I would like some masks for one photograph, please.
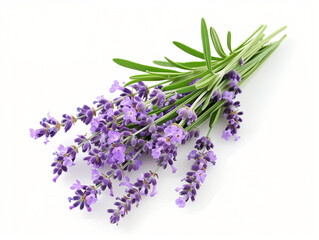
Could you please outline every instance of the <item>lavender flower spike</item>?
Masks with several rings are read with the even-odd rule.
[[[125,178],[125,182],[121,182],[120,186],[125,186],[127,187],[125,196],[116,198],[117,201],[113,204],[116,206],[116,209],[108,209],[108,212],[112,214],[109,221],[113,224],[118,224],[121,218],[128,214],[131,209],[132,205],[138,206],[143,196],[149,195],[149,190],[152,184],[153,191],[150,194],[151,198],[156,195],[156,187],[157,183],[155,178],[153,177],[158,175],[150,171],[150,172],[145,173],[140,176],[135,183],[131,183],[128,177]]]
[[[213,146],[212,142],[206,137],[202,137],[201,139],[197,140],[195,147],[197,150],[192,150],[188,156],[188,160],[192,159],[195,161],[191,168],[191,171],[187,172],[187,176],[181,180],[186,182],[182,187],[176,188],[176,191],[179,192],[180,196],[175,202],[178,207],[183,208],[188,200],[195,201],[195,197],[202,183],[204,183],[206,176],[207,163],[209,162],[215,166],[216,161],[216,157],[212,150]],[[208,150],[205,152],[203,151]]]

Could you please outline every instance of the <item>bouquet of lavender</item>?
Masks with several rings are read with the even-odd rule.
[[[231,32],[227,36],[227,46],[230,54],[225,53],[215,30],[210,28],[210,37],[218,57],[211,56],[209,35],[204,18],[201,22],[201,33],[203,52],[198,51],[179,42],[172,42],[180,49],[189,54],[203,60],[191,62],[175,62],[165,57],[166,61],[153,61],[158,67],[148,66],[121,59],[113,59],[118,64],[125,67],[144,72],[144,74],[130,76],[131,81],[122,86],[115,80],[109,92],[120,91],[119,96],[112,101],[105,99],[102,95],[95,100],[92,107],[87,105],[77,108],[78,112],[76,116],[64,114],[60,122],[49,115],[40,122],[41,128],[36,130],[30,129],[31,138],[37,139],[41,137],[45,138],[45,144],[63,128],[66,133],[79,120],[90,127],[91,135],[79,135],[74,139],[75,145],[66,146],[60,145],[55,153],[55,157],[52,164],[54,177],[54,182],[74,165],[76,157],[80,151],[87,153],[83,160],[92,167],[92,176],[93,183],[86,185],[77,180],[70,188],[75,191],[74,196],[68,199],[71,204],[70,209],[77,208],[91,210],[91,206],[96,203],[99,195],[105,190],[109,191],[109,195],[113,197],[113,185],[118,183],[126,188],[124,196],[115,198],[114,209],[109,209],[111,223],[118,223],[121,218],[128,214],[133,205],[138,206],[145,195],[155,196],[159,168],[165,169],[169,166],[175,174],[174,160],[176,161],[178,145],[184,144],[191,138],[196,137],[195,149],[189,153],[188,160],[192,161],[192,167],[183,180],[184,184],[175,190],[180,194],[176,201],[177,206],[182,208],[189,200],[194,201],[198,190],[205,181],[207,166],[216,164],[216,156],[213,151],[213,144],[209,136],[214,125],[221,116],[227,120],[228,124],[221,136],[228,141],[231,137],[237,142],[243,112],[239,110],[240,102],[236,100],[237,94],[241,93],[240,85],[263,63],[280,44],[286,36],[275,42],[269,43],[272,38],[285,29],[285,26],[265,38],[264,32],[267,26],[262,25],[238,47],[232,49],[231,42]],[[142,164],[141,155],[147,155],[154,160],[156,168],[151,171],[143,173],[135,181],[131,181],[128,176],[131,171],[138,171]],[[209,119],[209,131],[201,137],[198,127]],[[147,81],[156,82],[152,85],[146,85]],[[179,68],[179,72],[170,68]]]

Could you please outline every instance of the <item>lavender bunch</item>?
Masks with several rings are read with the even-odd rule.
[[[172,42],[180,49],[189,54],[203,60],[191,62],[175,62],[165,57],[166,61],[153,61],[159,67],[149,66],[122,59],[112,59],[119,65],[145,73],[131,76],[129,82],[124,85],[115,80],[110,90],[111,93],[118,92],[117,97],[112,100],[108,100],[103,96],[97,97],[92,106],[86,105],[77,108],[77,115],[63,114],[60,122],[49,115],[40,122],[41,128],[35,129],[30,129],[30,134],[33,139],[45,138],[45,144],[63,128],[66,133],[79,121],[90,126],[89,130],[90,134],[80,134],[75,137],[74,144],[67,146],[60,145],[55,153],[52,165],[54,177],[54,182],[65,172],[69,171],[76,163],[78,154],[81,150],[85,155],[82,160],[86,162],[91,168],[92,184],[82,185],[78,179],[70,188],[75,191],[74,196],[69,198],[70,209],[78,208],[92,210],[91,206],[97,202],[100,195],[107,190],[110,196],[114,197],[113,185],[118,184],[126,187],[125,195],[121,197],[115,197],[114,209],[109,209],[111,223],[116,224],[131,211],[133,205],[138,206],[145,195],[155,196],[159,168],[165,169],[169,166],[174,174],[177,170],[173,163],[177,160],[177,146],[183,144],[192,138],[196,138],[195,150],[191,151],[187,158],[193,162],[191,169],[182,180],[185,184],[175,190],[180,194],[175,203],[180,207],[184,207],[188,200],[194,201],[197,193],[206,178],[208,166],[216,164],[216,156],[212,150],[213,144],[209,137],[214,125],[222,115],[228,123],[221,136],[228,141],[232,136],[236,142],[239,138],[238,133],[242,120],[240,116],[244,113],[239,111],[240,103],[236,98],[241,92],[240,86],[271,54],[278,47],[285,37],[277,41],[269,43],[272,38],[285,29],[285,26],[265,38],[264,32],[267,26],[262,25],[237,48],[231,49],[231,32],[227,36],[227,46],[230,54],[225,53],[214,28],[210,28],[210,37],[218,57],[211,56],[209,36],[205,21],[201,21],[201,33],[203,48],[203,53],[179,42]],[[142,174],[135,182],[131,182],[128,176],[131,171],[138,171],[143,163],[141,158],[144,154],[154,161],[154,170]],[[200,138],[199,126],[209,120],[209,129],[206,135]],[[155,81],[153,85],[146,85],[150,81]]]

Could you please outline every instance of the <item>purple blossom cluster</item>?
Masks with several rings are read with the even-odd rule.
[[[77,153],[77,152],[76,148],[72,147],[73,146],[65,147],[62,145],[60,145],[57,152],[56,152],[53,154],[57,156],[56,157],[51,165],[54,169],[53,170],[53,174],[56,174],[53,179],[54,183],[62,173],[63,172],[67,172],[68,168],[74,165],[74,161],[76,157]]]
[[[100,194],[107,190],[110,196],[114,196],[113,186],[116,180],[120,186],[127,186],[126,195],[122,197],[116,197],[115,208],[108,210],[111,215],[110,221],[117,224],[131,209],[132,204],[138,206],[142,197],[148,195],[152,196],[156,195],[157,174],[151,171],[143,174],[132,184],[127,175],[130,171],[137,171],[142,164],[141,157],[145,155],[151,156],[158,168],[166,169],[169,165],[173,173],[177,172],[174,163],[177,159],[177,147],[193,137],[199,138],[199,130],[193,127],[186,132],[185,127],[189,126],[197,120],[198,111],[191,106],[191,102],[187,103],[177,109],[176,101],[186,97],[190,93],[177,94],[167,94],[163,91],[162,86],[155,86],[152,91],[142,82],[131,85],[132,89],[120,85],[116,80],[110,90],[111,92],[120,91],[119,97],[110,101],[100,95],[93,103],[93,108],[87,105],[77,108],[78,113],[76,117],[63,113],[61,123],[49,116],[40,122],[43,128],[36,130],[30,130],[31,136],[36,139],[43,136],[47,138],[52,137],[63,127],[66,133],[79,120],[90,127],[90,135],[85,134],[77,136],[74,140],[75,145],[67,146],[60,145],[52,164],[54,176],[54,183],[63,173],[76,164],[76,158],[80,151],[84,154],[83,159],[91,168],[93,185],[82,185],[78,180],[70,188],[75,191],[75,195],[68,200],[72,203],[70,209],[76,208],[92,210],[91,205],[96,203]],[[186,202],[190,199],[194,202],[197,191],[206,178],[206,171],[208,163],[215,164],[216,158],[212,150],[213,144],[206,136],[196,140],[195,150],[190,152],[188,159],[194,161],[191,170],[183,180],[187,183],[177,189],[181,196],[175,202],[180,207],[184,207]],[[228,101],[224,104],[224,116],[228,119],[230,125],[226,128],[226,132],[240,128],[234,124],[242,120],[236,116],[242,113],[238,112],[235,117],[233,108],[239,106],[239,102],[232,102],[235,97],[240,91],[237,85],[241,78],[235,72],[230,72],[224,77],[229,79],[228,89],[223,92],[216,90],[212,97],[212,103],[224,99]],[[160,121],[168,115],[172,116],[164,121]]]
[[[242,122],[242,118],[239,116],[243,115],[243,112],[237,110],[240,105],[240,101],[234,101],[234,98],[235,100],[237,94],[241,93],[241,89],[238,86],[238,84],[241,80],[241,78],[239,74],[238,74],[233,70],[232,70],[224,76],[224,78],[229,80],[228,86],[228,90],[227,90],[223,93],[222,98],[223,99],[227,100],[225,104],[222,106],[224,107],[223,116],[228,122],[228,124],[226,128],[223,132],[222,136],[225,140],[229,140],[230,137],[234,136],[235,141],[239,140],[240,136],[237,135],[237,132],[240,127],[240,122]]]
[[[148,194],[152,197],[157,194],[156,188],[157,182],[155,177],[158,177],[157,174],[150,171],[141,175],[134,183],[131,183],[129,178],[125,177],[126,181],[121,183],[120,186],[126,186],[126,195],[122,197],[117,197],[114,205],[117,207],[114,209],[108,209],[108,212],[111,213],[110,222],[117,225],[121,218],[128,214],[131,209],[132,205],[138,206],[143,196],[147,196]]]
[[[187,120],[187,125],[189,125],[193,122],[197,120],[197,116],[194,110],[193,110],[186,106],[187,107],[184,107],[178,110],[177,111],[178,116],[177,116],[176,120]]]
[[[95,189],[95,188],[90,186],[82,185],[79,180],[76,180],[76,184],[75,182],[70,188],[71,190],[75,190],[75,196],[71,197],[68,198],[69,202],[73,202],[73,204],[68,208],[72,209],[78,207],[79,207],[81,211],[85,206],[87,210],[89,212],[92,212],[91,205],[96,203],[97,201],[97,195],[100,192]]]
[[[196,141],[195,146],[196,150],[191,151],[188,156],[188,160],[193,160],[194,162],[191,167],[191,171],[187,172],[186,177],[181,180],[186,182],[184,185],[175,189],[181,196],[177,198],[175,202],[177,206],[181,208],[185,207],[187,200],[195,201],[195,197],[201,185],[205,182],[206,174],[207,164],[210,163],[214,165],[216,164],[216,156],[212,150],[213,144],[208,137],[202,137]]]
[[[54,137],[59,130],[61,125],[60,124],[57,120],[50,116],[49,112],[47,115],[47,118],[43,118],[41,122],[40,120],[40,125],[43,127],[36,130],[35,130],[31,128],[30,130],[30,134],[31,138],[37,139],[44,136],[45,138],[44,144],[45,143],[46,145],[49,141],[48,138],[51,137],[51,138]]]

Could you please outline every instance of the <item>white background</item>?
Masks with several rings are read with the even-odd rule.
[[[193,238],[214,239],[318,239],[319,216],[318,169],[318,31],[318,5],[305,1],[269,1],[265,4],[257,4],[252,1],[225,4],[200,1],[191,1],[151,3],[144,1],[113,3],[98,1],[1,1],[0,23],[1,43],[0,65],[1,99],[1,215],[0,236],[4,239],[160,239],[189,239]],[[136,72],[119,67],[111,59],[115,57],[125,58],[148,64],[154,59],[161,60],[165,55],[176,61],[197,60],[176,49],[171,42],[177,40],[201,50],[200,17],[205,17],[207,24],[215,27],[224,44],[227,31],[232,30],[233,46],[238,45],[261,24],[268,24],[267,34],[286,24],[288,37],[270,58],[244,85],[241,100],[244,120],[240,133],[242,137],[239,142],[225,142],[220,136],[226,123],[222,121],[218,123],[212,135],[218,160],[216,166],[209,168],[205,184],[200,189],[196,202],[190,203],[183,209],[177,208],[174,202],[177,196],[175,190],[191,164],[186,159],[186,155],[193,147],[193,142],[179,148],[178,171],[173,175],[169,169],[159,171],[158,194],[155,198],[144,198],[141,205],[121,221],[118,227],[110,224],[105,209],[112,207],[113,200],[104,195],[90,213],[76,209],[69,211],[67,197],[73,195],[69,187],[76,178],[89,184],[89,169],[80,159],[70,173],[63,175],[55,185],[50,165],[53,158],[52,153],[59,144],[70,144],[77,133],[84,133],[88,130],[82,126],[75,127],[67,134],[61,133],[46,146],[42,142],[29,139],[29,127],[37,128],[39,120],[49,112],[58,118],[64,113],[76,114],[76,107],[91,103],[99,95],[110,97],[108,90],[113,80],[125,81]],[[150,158],[142,169],[146,171],[155,167]],[[203,125],[202,134],[208,130]]]

